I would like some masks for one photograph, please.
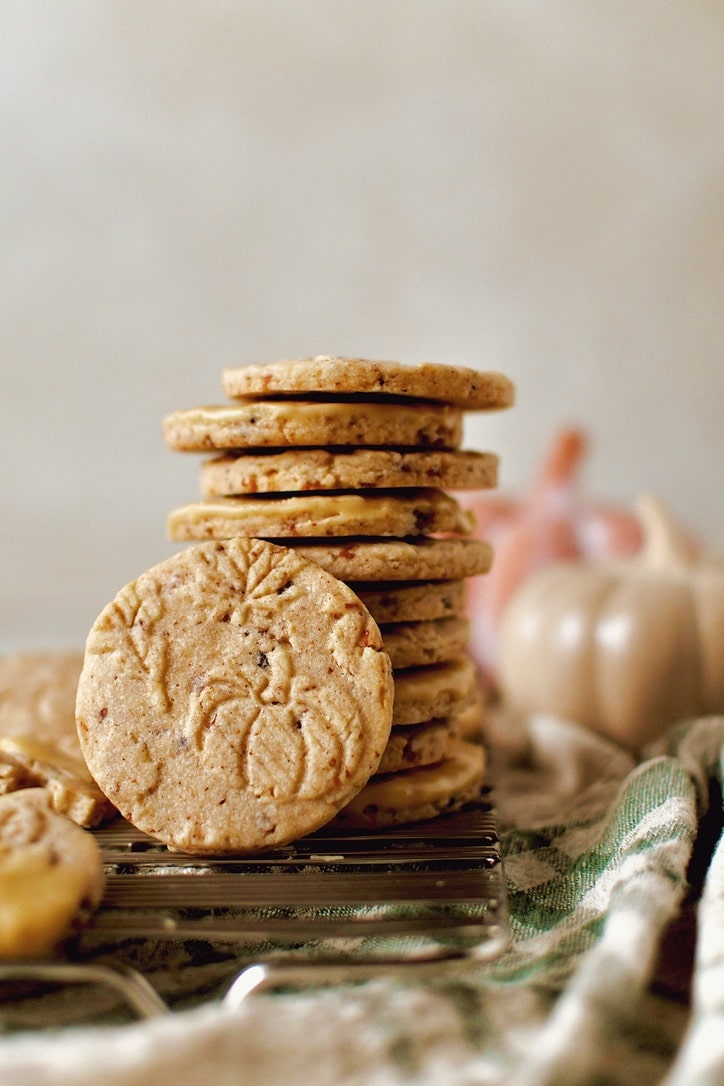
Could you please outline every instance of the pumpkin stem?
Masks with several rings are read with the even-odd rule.
[[[675,520],[665,505],[652,495],[648,494],[639,497],[635,504],[635,509],[643,530],[643,542],[640,554],[641,561],[645,566],[657,569],[662,569],[674,566],[690,566],[694,558],[693,548],[682,527]]]
[[[571,485],[575,479],[586,451],[587,442],[583,431],[571,427],[563,429],[556,434],[531,489],[533,497],[540,492],[544,494],[552,488]]]

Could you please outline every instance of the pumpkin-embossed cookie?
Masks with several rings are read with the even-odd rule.
[[[498,457],[490,453],[441,449],[407,450],[371,448],[338,449],[306,448],[248,454],[230,454],[205,461],[200,470],[202,495],[206,498],[256,493],[408,487],[437,487],[455,490],[491,488],[497,484]]]
[[[389,736],[393,695],[391,667],[377,625],[351,590],[293,551],[259,540],[239,539],[191,546],[129,583],[99,616],[89,634],[76,704],[79,733],[86,760],[97,782],[131,823],[176,849],[200,852],[249,852],[288,842],[326,823],[361,788],[378,765]]]
[[[494,371],[482,372],[467,367],[430,363],[412,365],[389,361],[376,361],[320,355],[312,358],[280,361],[225,370],[222,375],[222,387],[225,395],[232,397],[248,397],[318,393],[339,395],[362,394],[393,395],[456,404],[470,411],[510,407],[514,399],[514,386],[508,378]]]
[[[241,536],[277,539],[365,536],[414,536],[430,532],[469,534],[474,526],[472,514],[462,508],[453,497],[440,490],[431,489],[315,494],[289,496],[233,497],[190,503],[171,512],[168,519],[168,531],[171,538],[178,541]]]
[[[48,795],[43,789],[29,788],[0,798],[0,958],[33,958],[48,954],[77,926],[81,925],[90,911],[98,905],[103,892],[104,878],[101,852],[93,836],[50,808]]]
[[[458,448],[462,437],[462,411],[446,405],[412,403],[408,405],[375,403],[283,402],[256,402],[198,407],[176,412],[166,417],[163,423],[164,436],[169,447],[176,451],[200,452],[219,449],[333,445]]]

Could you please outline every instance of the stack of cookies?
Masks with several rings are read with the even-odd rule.
[[[493,557],[489,544],[472,536],[474,521],[450,492],[493,487],[497,480],[497,457],[491,453],[461,450],[464,412],[499,409],[513,404],[513,384],[500,374],[436,364],[408,365],[322,356],[226,370],[221,380],[228,403],[175,412],[164,420],[164,436],[171,450],[213,454],[201,464],[201,500],[172,510],[168,522],[169,536],[178,542],[248,538],[267,540],[293,549],[351,587],[377,623],[393,669],[394,691],[391,734],[373,777],[337,817],[337,822],[367,828],[421,820],[459,807],[479,792],[484,772],[484,748],[471,740],[479,732],[483,709],[475,667],[467,651],[469,628],[463,613],[465,578],[488,571]]]

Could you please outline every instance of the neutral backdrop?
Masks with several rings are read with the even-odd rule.
[[[553,433],[564,423],[583,424],[593,441],[585,487],[599,496],[626,503],[643,490],[655,492],[712,543],[724,544],[721,460],[724,413],[724,108],[724,5],[712,2],[474,2],[470,0],[279,0],[0,0],[1,411],[0,649],[81,644],[95,615],[126,581],[174,551],[164,532],[170,507],[198,496],[197,459],[167,452],[161,437],[161,417],[177,408],[219,401],[222,367],[321,352],[456,363],[505,371],[519,386],[514,411],[470,420],[465,444],[501,453],[503,488],[516,490],[528,480]]]

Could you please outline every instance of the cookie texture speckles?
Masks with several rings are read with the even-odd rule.
[[[454,659],[465,653],[469,638],[469,623],[467,619],[454,617],[420,622],[396,623],[383,626],[382,631],[385,647],[391,659],[393,670],[417,667],[441,663]]]
[[[451,745],[457,737],[457,725],[455,716],[440,720],[432,720],[416,725],[394,728],[392,732],[378,769],[378,775],[399,772],[415,767],[436,763],[446,756]]]
[[[225,395],[232,397],[247,397],[317,393],[344,395],[358,393],[403,396],[455,404],[469,410],[499,409],[511,406],[514,401],[514,386],[508,378],[494,371],[478,371],[468,367],[446,365],[428,362],[412,365],[389,361],[377,361],[320,355],[313,358],[286,360],[225,370],[222,375],[222,387]]]
[[[393,697],[391,666],[376,623],[350,589],[294,552],[260,540],[240,538],[191,546],[126,586],[99,616],[90,633],[78,690],[77,715],[81,744],[93,777],[130,822],[176,849],[199,852],[251,852],[291,841],[323,825],[357,793],[377,767],[389,737]]]
[[[206,498],[244,494],[284,492],[303,492],[313,490],[340,490],[354,488],[440,487],[450,489],[473,489],[494,487],[497,483],[498,459],[494,454],[474,451],[434,449],[412,450],[361,448],[345,450],[317,448],[277,451],[228,454],[203,462],[200,470],[202,495]]]
[[[475,525],[471,512],[463,509],[453,497],[438,489],[428,488],[419,490],[381,491],[333,494],[304,494],[291,496],[231,497],[188,504],[173,510],[168,519],[168,533],[174,541],[241,536],[275,539],[365,536],[416,536],[426,532],[469,534]]]
[[[302,540],[295,541],[295,550],[346,582],[419,581],[447,578],[463,578],[487,572],[492,564],[493,550],[487,541],[474,538],[418,538],[413,541],[392,538],[384,540],[355,540],[336,543],[332,540],[324,543]]]
[[[199,452],[220,449],[326,445],[339,446],[413,446],[455,449],[459,446],[462,436],[462,411],[449,405],[412,403],[408,405],[360,402],[348,403],[282,401],[276,402],[261,401],[199,407],[178,411],[163,420],[164,439],[173,451]]]
[[[102,856],[95,839],[68,819],[52,812],[48,795],[43,789],[29,788],[0,798],[0,959],[37,958],[51,953],[61,941],[83,922],[101,900],[104,884]]]
[[[429,581],[380,585],[350,584],[378,623],[413,622],[458,616],[463,613],[465,606],[465,581]]]

